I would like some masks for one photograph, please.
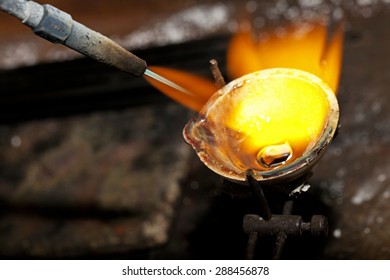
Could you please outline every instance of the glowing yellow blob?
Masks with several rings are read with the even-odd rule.
[[[237,97],[241,100],[232,100],[233,107],[226,119],[226,125],[231,129],[245,135],[238,147],[241,154],[252,155],[257,154],[263,147],[288,143],[292,149],[293,153],[289,160],[293,160],[298,157],[318,139],[322,132],[328,116],[329,108],[329,103],[326,95],[318,83],[318,79],[313,80],[311,75],[305,75],[301,72],[291,70],[285,73],[274,74],[266,77],[255,76],[251,79],[246,80],[242,85],[233,89],[232,98]]]

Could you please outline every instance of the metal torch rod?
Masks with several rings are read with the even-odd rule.
[[[0,0],[0,9],[20,19],[22,23],[30,27],[34,33],[54,43],[59,43],[98,61],[120,69],[135,76],[142,76],[145,72],[147,68],[146,62],[122,47],[107,37],[73,20],[70,15],[48,4],[41,5],[33,1],[23,0]]]

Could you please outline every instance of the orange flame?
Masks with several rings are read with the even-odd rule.
[[[303,23],[289,26],[284,29],[283,34],[278,33],[277,30],[269,30],[266,34],[266,39],[255,40],[252,31],[241,30],[234,35],[228,48],[227,57],[228,74],[234,79],[249,73],[264,69],[279,67],[300,69],[312,73],[320,78],[336,92],[340,76],[342,55],[343,35],[341,24],[337,26],[332,34],[328,37],[326,25],[318,23]],[[146,80],[152,85],[171,98],[192,110],[199,111],[218,88],[214,85],[213,81],[186,72],[163,67],[150,66],[150,70],[170,80],[186,90],[184,92],[164,84],[152,78],[145,76]]]
[[[233,78],[237,78],[249,73],[264,69],[273,68],[293,68],[306,71],[319,77],[324,81],[336,92],[340,74],[342,53],[343,35],[341,24],[339,24],[332,35],[327,41],[327,29],[325,25],[318,23],[303,23],[289,26],[280,34],[280,30],[272,30],[266,33],[266,38],[255,41],[253,32],[249,30],[248,31],[240,30],[232,39],[228,50],[227,59],[229,73]]]
[[[157,74],[171,81],[185,90],[186,91],[181,91],[165,84],[155,79],[145,76],[145,78],[149,83],[162,92],[179,103],[193,110],[198,111],[202,108],[207,101],[218,89],[212,81],[202,77],[182,71],[177,70],[164,67],[149,66],[148,69]]]

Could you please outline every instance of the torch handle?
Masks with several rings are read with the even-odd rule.
[[[19,0],[0,0],[0,9],[20,19],[23,23],[31,28],[34,33],[54,43],[59,43],[98,61],[117,68],[135,76],[142,76],[145,72],[147,68],[146,62],[122,47],[107,37],[73,20],[70,15],[48,4],[41,5],[33,1]]]

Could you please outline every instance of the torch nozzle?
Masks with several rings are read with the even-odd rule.
[[[143,73],[147,76],[155,80],[172,88],[177,90],[182,93],[193,96],[193,94],[186,89],[174,82],[148,69],[145,69],[147,70]]]
[[[31,28],[38,35],[54,43],[59,43],[98,61],[117,68],[135,76],[142,76],[145,72],[147,68],[146,62],[122,47],[107,37],[73,20],[70,15],[48,4],[41,5],[33,1],[19,0],[0,0],[0,9],[20,19],[23,23]]]

